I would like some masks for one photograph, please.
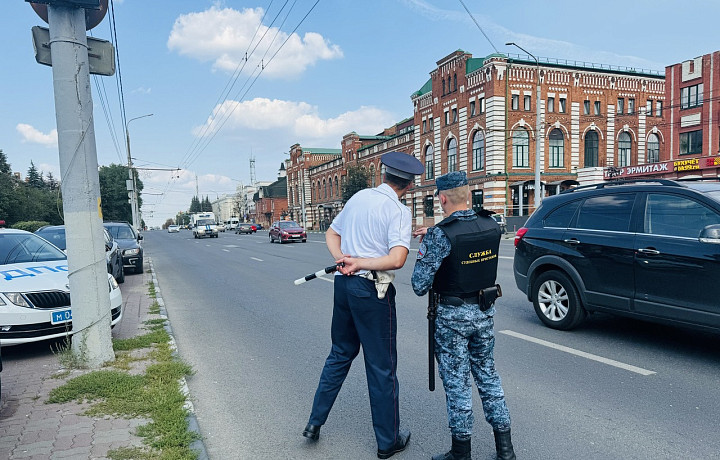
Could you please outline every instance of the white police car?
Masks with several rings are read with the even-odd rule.
[[[65,253],[39,236],[25,231],[0,228],[0,344],[4,346],[21,344],[66,336],[72,333],[72,316],[68,276],[68,267]],[[122,299],[120,289],[112,276],[108,274],[108,285],[111,313],[111,324],[114,325],[122,319]]]

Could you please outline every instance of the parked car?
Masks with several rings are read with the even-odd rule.
[[[504,234],[507,232],[507,225],[506,220],[504,215],[500,214],[493,214],[492,213],[491,218],[496,221],[500,227],[501,232]]]
[[[256,231],[258,230],[262,230],[263,228],[262,224],[258,223],[255,223]]]
[[[105,222],[104,226],[117,243],[122,253],[123,263],[124,267],[128,267],[133,269],[135,273],[143,273],[143,249],[140,242],[143,238],[142,234],[137,233],[129,223],[125,222]]]
[[[277,239],[281,244],[289,241],[302,241],[304,244],[307,240],[307,234],[304,228],[294,221],[275,221],[269,229],[269,237],[271,244]]]
[[[180,227],[177,225],[168,225],[167,230],[168,233],[175,233],[179,232]]]
[[[3,346],[14,345],[67,336],[72,333],[72,313],[69,287],[67,258],[63,251],[39,236],[22,230],[0,229],[0,272],[4,274],[0,279],[0,342]],[[108,292],[110,302],[111,326],[116,324],[122,319],[122,296],[118,285],[112,275],[108,274]]]
[[[220,222],[216,225],[218,232],[224,232],[226,231],[226,227],[224,223]]]
[[[107,270],[121,285],[125,280],[122,256],[121,251],[111,235],[103,228],[105,244],[105,251]],[[64,225],[59,225],[53,226],[48,225],[42,227],[34,232],[60,249],[66,252],[66,231]]]
[[[254,227],[252,224],[246,223],[238,223],[235,229],[235,233],[240,234],[250,234],[254,232]]]
[[[720,271],[720,182],[690,182],[655,179],[643,181],[621,181],[574,188],[555,196],[546,198],[515,236],[514,274],[517,285],[533,303],[537,315],[544,324],[552,328],[568,330],[576,326],[591,312],[600,311],[659,322],[720,330],[720,286],[717,276]]]

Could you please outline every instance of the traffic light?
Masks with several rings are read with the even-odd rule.
[[[83,8],[86,9],[100,9],[100,0],[31,0],[26,0],[26,2],[33,3],[37,3],[53,5],[62,6]]]

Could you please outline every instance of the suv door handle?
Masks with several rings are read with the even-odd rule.
[[[572,239],[564,239],[563,241],[566,243],[576,245],[576,244],[580,244],[580,241],[574,238],[570,238]]]
[[[659,255],[660,253],[660,251],[653,249],[645,248],[641,248],[637,250],[639,253],[653,255]]]

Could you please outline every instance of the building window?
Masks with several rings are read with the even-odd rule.
[[[703,101],[703,84],[697,84],[689,87],[681,88],[681,109],[685,109],[695,107],[702,105]]]
[[[526,111],[530,111],[531,109],[531,96],[529,95],[524,95],[524,110]]]
[[[654,163],[659,162],[659,140],[657,135],[653,133],[648,136],[647,147],[647,163]]]
[[[457,91],[457,76],[458,75],[454,74],[453,79],[453,91]]]
[[[599,140],[597,132],[591,130],[586,134],[585,139],[584,164],[585,167],[597,167],[598,165]]]
[[[417,198],[414,198],[413,196],[412,203],[412,217],[415,218],[417,217]]]
[[[474,134],[472,144],[472,154],[473,162],[472,167],[473,171],[480,170],[484,169],[485,143],[485,139],[482,131],[477,130]]]
[[[425,151],[425,179],[434,179],[434,151],[433,147],[429,145]]]
[[[425,197],[424,206],[424,213],[425,217],[434,217],[434,199],[433,195],[430,195]]]
[[[369,172],[370,170],[371,186],[373,189],[376,185],[376,180],[375,167],[374,165],[370,165]]]
[[[652,107],[652,100],[648,99],[646,103],[646,115],[650,117],[653,116]]]
[[[442,81],[442,95],[445,95],[446,93],[446,83],[444,79]]]
[[[601,102],[599,101],[595,101],[594,104],[594,115],[598,116],[599,115],[601,114]]]
[[[624,112],[624,98],[618,98],[617,103],[617,114],[623,114]]]
[[[335,183],[334,181],[335,187],[335,195],[338,196],[339,196],[339,185],[338,178],[336,175],[335,179]]]
[[[551,131],[549,136],[550,158],[550,168],[560,168],[564,167],[564,137],[561,130],[556,128]]]
[[[476,115],[476,103],[474,100],[470,102],[470,116],[472,117]]]
[[[331,177],[328,181],[329,191],[329,197],[332,197],[333,193],[333,184],[332,179]]]
[[[449,125],[450,123],[449,115],[449,111],[445,111],[444,114],[445,121],[445,125]]]
[[[590,113],[590,102],[589,100],[585,100],[584,103],[584,115],[589,115]]]
[[[631,149],[632,147],[630,135],[626,132],[622,132],[619,136],[618,141],[618,162],[617,166],[624,167],[630,165],[631,153]]]
[[[660,117],[662,116],[662,101],[656,101],[655,106],[655,116]]]
[[[451,138],[448,143],[447,149],[448,153],[448,172],[457,171],[457,141],[453,138]]]
[[[566,113],[566,98],[561,98],[563,97],[559,98],[559,112],[562,113]]]
[[[519,95],[517,94],[513,94],[511,97],[511,109],[514,110],[519,110]]]
[[[628,101],[628,114],[634,114],[635,112],[635,99],[633,98],[629,98]]]
[[[422,123],[422,131],[423,133],[427,132],[427,120],[423,120]]]
[[[483,98],[479,98],[478,103],[478,113],[481,114],[485,112],[485,99]]]
[[[457,108],[454,108],[451,110],[452,114],[452,123],[456,123],[458,120],[458,113]]]
[[[328,198],[328,191],[327,184],[325,179],[323,179],[323,188],[324,194],[323,198],[326,199]]]
[[[473,190],[471,196],[471,205],[473,210],[477,213],[482,212],[483,200],[483,190]]]
[[[555,100],[555,98],[553,97],[548,97],[547,100],[547,112],[554,112]]]
[[[518,129],[513,132],[512,146],[513,150],[513,167],[524,168],[529,167],[529,136],[527,131],[523,129]]]
[[[702,130],[693,131],[684,133],[680,133],[679,137],[680,143],[680,155],[698,154],[702,153]]]

